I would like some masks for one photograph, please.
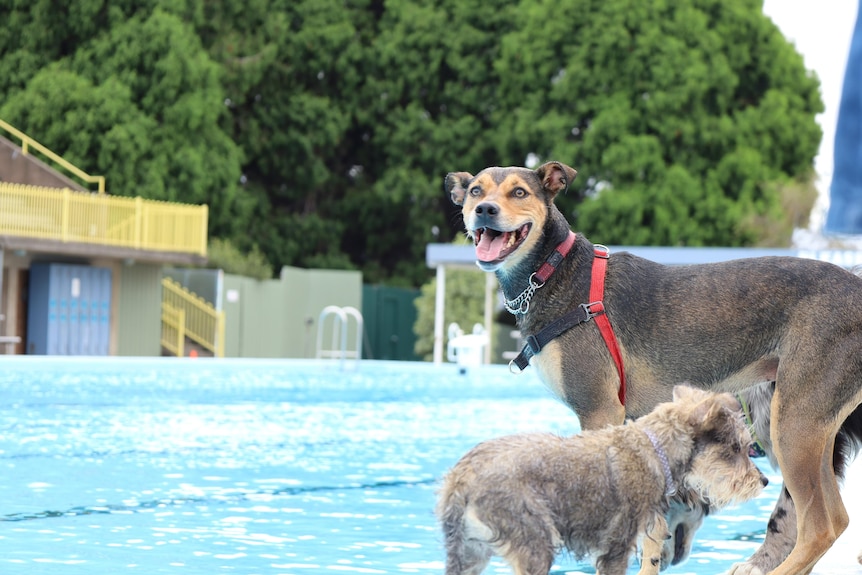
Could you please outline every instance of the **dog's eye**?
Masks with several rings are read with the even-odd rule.
[[[481,192],[481,188],[477,186],[475,187],[474,187],[469,190],[469,194],[474,197],[480,196]]]
[[[520,188],[515,188],[513,191],[513,196],[517,198],[522,198],[527,196],[527,191],[522,188],[518,187]]]

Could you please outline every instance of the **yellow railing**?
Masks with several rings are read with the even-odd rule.
[[[224,311],[216,311],[213,305],[170,278],[162,278],[163,323],[165,316],[164,311],[166,306],[172,308],[183,311],[185,317],[184,330],[187,337],[213,353],[217,357],[224,357],[225,321]],[[170,350],[163,337],[163,345]],[[163,325],[163,335],[166,329]]]
[[[164,302],[162,304],[161,327],[161,345],[171,353],[178,357],[184,357],[185,329],[185,310],[175,308]]]
[[[191,205],[72,191],[67,188],[61,189],[0,182],[0,234],[32,237],[67,242],[91,243],[147,250],[190,253],[206,256],[208,206]]]
[[[102,195],[105,191],[105,180],[104,176],[94,176],[90,175],[49,149],[1,119],[0,120],[0,128],[1,128],[21,141],[22,154],[28,155],[31,147],[46,157],[83,181],[92,184],[97,184],[98,192]]]

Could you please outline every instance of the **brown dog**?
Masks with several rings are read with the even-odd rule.
[[[601,306],[590,306],[591,270],[597,260],[595,246],[579,234],[569,250],[561,249],[572,232],[553,200],[577,175],[573,168],[551,161],[536,169],[487,167],[475,176],[464,172],[447,174],[444,186],[454,203],[460,205],[467,233],[474,241],[479,268],[495,272],[522,334],[528,337],[535,364],[546,384],[577,413],[583,429],[596,429],[647,413],[656,404],[669,399],[673,384],[685,381],[704,389],[737,392],[761,383],[776,381],[771,410],[771,442],[786,488],[773,514],[764,543],[748,561],[734,568],[735,575],[806,575],[846,527],[849,519],[840,496],[836,473],[844,468],[834,444],[840,430],[855,440],[862,439],[862,417],[856,412],[862,400],[862,280],[833,264],[796,258],[766,257],[692,266],[664,266],[626,253],[612,254],[608,260]],[[609,320],[614,333],[606,344],[593,318],[597,312]],[[588,321],[560,331],[560,318],[585,315]],[[543,343],[538,336],[550,329],[554,337]],[[619,367],[608,346],[618,346]]]
[[[768,481],[747,455],[751,437],[735,399],[729,394],[715,394],[679,385],[674,390],[674,402],[659,404],[654,411],[627,425],[608,427],[565,438],[543,432],[497,438],[480,444],[465,455],[444,478],[437,511],[444,532],[447,555],[446,575],[479,575],[494,553],[504,557],[517,575],[548,573],[557,552],[564,547],[578,557],[593,556],[600,575],[624,575],[637,541],[649,530],[661,536],[668,532],[663,515],[668,511],[669,495],[681,490],[715,508],[756,497]],[[644,556],[641,574],[658,574],[661,545],[658,541]]]

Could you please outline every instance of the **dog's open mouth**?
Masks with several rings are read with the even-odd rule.
[[[532,225],[528,223],[515,230],[509,231],[501,231],[486,227],[477,229],[473,233],[477,259],[484,263],[492,263],[501,262],[520,246],[526,238]]]

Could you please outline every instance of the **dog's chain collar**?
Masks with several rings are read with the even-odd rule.
[[[505,309],[510,313],[514,315],[524,315],[528,312],[530,305],[530,301],[535,291],[543,286],[545,282],[538,283],[534,281],[537,273],[533,273],[530,277],[528,287],[524,290],[515,298],[504,302]]]
[[[665,496],[670,497],[676,494],[677,488],[672,475],[668,459],[666,454],[658,442],[658,441],[654,434],[648,429],[644,428],[643,431],[647,436],[651,442],[662,465],[666,483]]]
[[[565,240],[558,245],[538,270],[531,275],[528,281],[528,286],[517,296],[513,299],[504,301],[505,310],[514,315],[525,315],[528,311],[530,307],[530,300],[537,289],[541,288],[568,254],[574,244],[576,237],[576,233],[570,231]]]

